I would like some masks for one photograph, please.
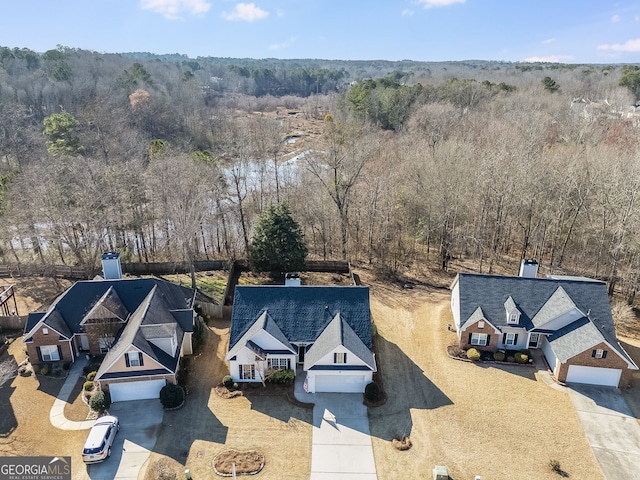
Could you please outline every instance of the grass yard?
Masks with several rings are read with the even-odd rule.
[[[148,465],[146,480],[154,479],[153,465],[163,458],[180,476],[187,467],[195,479],[216,478],[211,465],[215,456],[229,449],[245,451],[257,450],[265,456],[265,465],[258,478],[267,480],[292,479],[308,480],[311,458],[312,411],[292,405],[284,396],[250,396],[225,399],[218,396],[213,389],[229,371],[224,359],[229,339],[229,323],[219,321],[211,323],[208,342],[190,362],[187,401],[182,409],[165,412],[163,425]]]
[[[559,460],[562,469],[575,479],[602,479],[599,468],[586,439],[568,395],[537,382],[532,368],[515,366],[484,366],[450,359],[445,352],[446,346],[455,342],[455,333],[447,330],[447,324],[453,323],[449,305],[449,291],[421,286],[411,290],[372,282],[372,312],[379,335],[378,357],[388,398],[386,405],[368,410],[377,471],[379,480],[431,478],[434,465],[447,465],[449,474],[456,480],[472,478],[476,475],[489,479],[558,479],[558,475],[550,470],[548,464],[551,459]],[[396,451],[391,444],[392,438],[409,434],[414,447],[407,451]]]

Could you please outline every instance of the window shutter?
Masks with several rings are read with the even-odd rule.
[[[606,358],[607,354],[607,350],[603,350],[602,358],[604,358],[602,359]]]
[[[514,337],[514,345],[516,345],[518,341],[518,334],[515,334]]]
[[[489,346],[490,344],[490,340],[491,336],[489,335],[487,335],[486,340],[486,345]]]
[[[468,343],[471,344],[472,342],[472,333],[469,333],[469,338]]]
[[[62,360],[63,359],[62,350],[60,345],[58,345],[57,348],[58,352],[59,360]]]
[[[289,359],[287,359],[287,369],[291,369],[291,360]]]
[[[595,358],[596,354],[596,350],[594,350],[596,349],[592,350],[592,357]]]
[[[125,357],[126,367],[130,367],[129,354],[127,353],[125,353]]]
[[[144,365],[143,358],[143,354],[140,352],[138,352],[139,358],[139,362],[140,366],[143,366]]]
[[[243,380],[243,369],[242,365],[238,365],[239,371],[239,379]]]
[[[337,363],[337,353],[334,353],[334,358],[333,362],[334,364]]]
[[[44,360],[42,358],[41,348],[39,347],[40,346],[36,347],[37,354],[39,361],[40,361]]]
[[[346,365],[347,361],[347,353],[344,353],[343,356],[343,363],[345,363]]]
[[[505,344],[506,344],[506,341],[507,335],[505,332],[503,335],[502,343]]]

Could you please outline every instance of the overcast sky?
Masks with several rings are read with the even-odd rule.
[[[241,2],[230,0],[5,0],[0,17],[0,46],[25,47],[42,52],[60,45],[102,52],[149,52],[159,54],[178,53],[190,56],[269,58],[312,58],[358,60],[397,60],[406,59],[426,61],[469,60],[545,61],[571,63],[640,63],[640,1],[578,0],[257,0]]]

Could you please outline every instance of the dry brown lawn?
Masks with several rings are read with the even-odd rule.
[[[479,475],[488,479],[558,479],[558,475],[550,471],[548,464],[551,459],[558,459],[562,469],[575,479],[600,479],[601,473],[567,394],[555,390],[536,380],[534,370],[528,367],[481,365],[453,360],[446,355],[445,348],[456,340],[455,333],[447,330],[447,324],[453,323],[449,305],[449,292],[440,288],[417,287],[409,290],[373,282],[371,290],[372,311],[379,335],[378,361],[382,371],[388,402],[381,407],[369,410],[369,414],[377,471],[379,480],[430,478],[434,465],[445,465],[453,479],[467,479]],[[409,451],[399,451],[392,447],[392,438],[408,434],[413,444]],[[372,279],[362,278],[365,284]]]
[[[207,343],[190,361],[187,400],[184,407],[178,410],[165,412],[162,429],[148,465],[165,458],[180,475],[186,468],[191,471],[193,478],[214,478],[213,459],[225,450],[233,449],[242,451],[257,450],[264,454],[265,465],[258,478],[271,480],[290,479],[308,480],[311,460],[312,411],[292,405],[283,395],[272,396],[252,395],[246,391],[244,396],[229,399],[221,398],[215,391],[215,387],[228,372],[228,365],[224,361],[229,339],[229,323],[219,321],[210,323],[210,331]],[[152,468],[148,468],[146,479],[152,480]]]
[[[17,456],[21,455],[36,456],[72,456],[72,477],[86,471],[81,458],[81,448],[86,438],[87,431],[65,431],[54,428],[49,421],[49,413],[57,394],[65,379],[43,377],[34,375],[30,377],[18,376],[0,387],[0,456]],[[19,364],[25,357],[24,346],[18,339],[9,346],[8,354]]]
[[[631,383],[631,387],[622,391],[625,399],[632,412],[636,418],[640,423],[640,371],[635,371]],[[640,365],[640,339],[627,336],[619,336],[620,343],[637,365]]]

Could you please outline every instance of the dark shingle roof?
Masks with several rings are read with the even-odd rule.
[[[460,273],[458,277],[460,296],[460,320],[463,325],[479,306],[488,320],[496,327],[508,326],[504,302],[511,296],[521,313],[520,324],[528,329],[535,328],[532,320],[560,286],[575,305],[592,320],[601,325],[615,337],[615,334],[607,292],[607,288],[605,282],[593,281],[547,279]]]
[[[316,286],[237,286],[235,292],[231,330],[230,351],[253,324],[266,311],[290,343],[313,343],[336,315],[340,314],[367,348],[371,350],[371,326],[368,287]]]

